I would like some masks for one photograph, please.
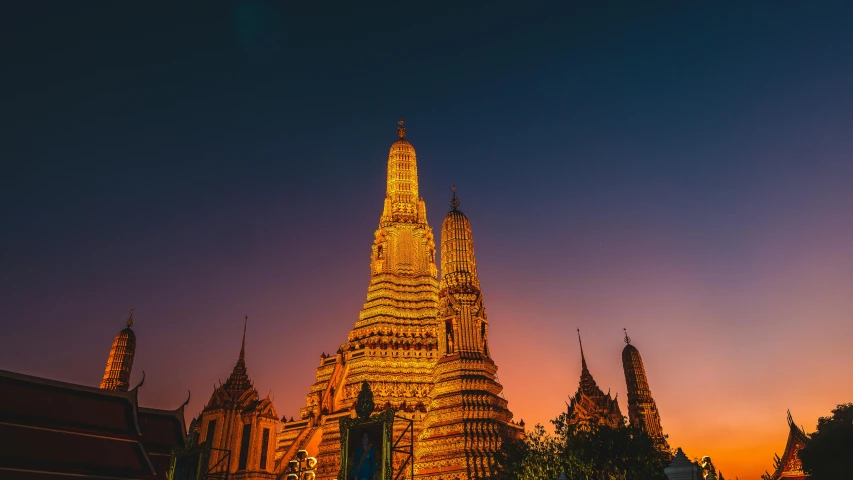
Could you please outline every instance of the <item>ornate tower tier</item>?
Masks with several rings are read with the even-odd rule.
[[[467,218],[458,208],[459,202],[454,193],[451,210],[444,219],[441,238],[442,272],[439,313],[439,359],[434,372],[435,387],[416,451],[416,475],[420,478],[489,478],[495,474],[495,456],[504,438],[521,436],[523,429],[514,423],[496,376],[497,367],[490,357],[487,339],[488,321],[477,274],[471,227]]]
[[[591,425],[604,425],[614,428],[624,423],[623,417],[616,398],[611,397],[610,393],[605,394],[598,386],[588,369],[583,350],[579,330],[578,335],[582,360],[582,371],[577,392],[571,397],[568,406],[568,414],[569,422],[580,426]]]
[[[434,236],[427,220],[425,203],[418,195],[417,161],[414,147],[406,139],[406,133],[401,119],[397,139],[391,146],[387,161],[387,185],[383,208],[370,253],[370,278],[366,301],[346,343],[342,344],[335,355],[322,355],[314,384],[307,396],[306,406],[300,410],[300,420],[285,423],[279,437],[277,456],[280,465],[284,465],[302,448],[318,458],[318,479],[336,478],[339,466],[339,442],[338,417],[351,415],[362,381],[368,381],[373,392],[377,409],[393,408],[414,420],[415,435],[419,434],[433,384],[433,371],[438,353],[437,322],[438,286]]]
[[[136,338],[135,334],[131,328],[133,324],[133,310],[131,310],[130,315],[126,322],[126,328],[120,331],[116,336],[111,347],[103,378],[100,384],[100,388],[105,390],[128,391],[136,344]]]
[[[651,394],[644,367],[639,351],[631,343],[626,331],[625,336],[626,345],[622,352],[622,359],[627,387],[629,419],[632,425],[646,432],[661,450],[669,451],[669,446],[663,433],[659,413]]]

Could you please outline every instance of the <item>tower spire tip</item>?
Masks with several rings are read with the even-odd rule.
[[[459,200],[456,195],[456,186],[454,185],[453,184],[451,188],[453,193],[452,199],[450,205],[452,210],[455,211],[457,210],[460,203]]]
[[[126,319],[126,324],[128,328],[132,327],[133,323],[133,316],[134,310],[132,307],[129,312],[129,316],[127,320]]]
[[[248,316],[246,315],[244,319],[244,330],[242,340],[241,349],[239,358],[242,362],[243,361],[245,356],[245,345],[246,331]]]
[[[404,126],[404,121],[402,117],[402,115],[400,119],[398,122],[398,138],[402,140],[405,140],[406,136],[406,130]]]
[[[625,343],[630,345],[631,341],[631,338],[628,336],[626,328],[623,328],[624,335],[624,339]]]

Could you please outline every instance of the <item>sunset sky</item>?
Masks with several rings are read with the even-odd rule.
[[[417,153],[421,192],[437,238],[454,183],[474,233],[478,270],[489,315],[491,352],[516,421],[548,424],[578,387],[581,360],[575,329],[580,327],[589,368],[601,388],[617,393],[623,414],[628,414],[621,356],[624,326],[640,351],[670,444],[697,458],[708,454],[727,478],[756,479],[786,447],[786,409],[808,431],[838,403],[853,401],[853,2],[756,2],[587,2],[559,7],[497,1],[487,8],[412,7],[412,2],[378,3],[372,8],[285,9],[284,2],[239,2],[175,6],[97,2],[30,2],[0,15],[2,111],[0,198],[0,368],[97,387],[113,339],[134,307],[137,350],[131,384],[147,376],[139,401],[148,407],[175,408],[192,392],[187,421],[200,410],[237,361],[244,315],[249,315],[246,362],[260,395],[272,393],[277,414],[298,417],[323,352],[332,353],[345,341],[366,296],[370,247],[383,205],[387,154],[401,115]]]

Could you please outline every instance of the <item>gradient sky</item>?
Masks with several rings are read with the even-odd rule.
[[[369,250],[382,208],[387,153],[402,114],[418,156],[421,192],[437,236],[454,183],[471,223],[490,324],[491,349],[515,419],[547,424],[577,387],[581,367],[575,329],[580,326],[589,367],[601,388],[617,393],[623,413],[628,413],[621,359],[623,326],[641,352],[670,443],[692,456],[710,455],[727,477],[757,478],[786,446],[786,408],[809,432],[836,404],[853,400],[853,91],[853,4],[849,2],[716,2],[550,5],[498,1],[487,8],[414,7],[398,3],[292,11],[263,2],[159,6],[82,2],[32,2],[3,11],[0,81],[2,88],[0,271],[0,368],[94,386],[101,378],[112,339],[134,306],[138,344],[132,382],[147,374],[141,404],[174,409],[193,391],[187,414],[196,415],[238,359],[243,315],[249,315],[246,365],[261,395],[271,392],[279,415],[298,416],[322,353],[336,351],[357,318],[368,284]]]

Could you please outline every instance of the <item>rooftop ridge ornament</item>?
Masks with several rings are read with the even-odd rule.
[[[404,126],[404,121],[402,116],[398,122],[398,137],[401,141],[406,139],[406,130]]]
[[[367,381],[365,379],[362,383],[361,390],[358,395],[355,407],[357,416],[363,420],[369,418],[375,407],[373,393]]]
[[[624,336],[625,336],[624,339],[625,343],[629,345],[631,344],[631,338],[628,336],[626,328],[623,328]]]
[[[126,320],[126,324],[127,328],[128,328],[132,327],[133,323],[133,316],[134,310],[132,307],[130,310],[128,319]]]
[[[453,195],[450,204],[452,211],[457,211],[460,203],[459,200],[456,195],[456,186],[452,184],[452,189]]]

